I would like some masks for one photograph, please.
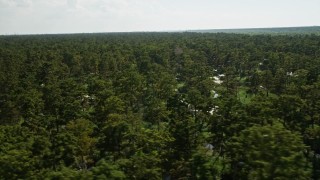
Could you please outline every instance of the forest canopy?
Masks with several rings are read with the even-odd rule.
[[[50,35],[0,36],[0,179],[200,179],[319,179],[320,173],[320,36],[312,34],[308,35],[255,35],[214,33],[125,33]]]

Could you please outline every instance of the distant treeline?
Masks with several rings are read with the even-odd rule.
[[[208,33],[229,33],[244,34],[248,34],[255,35],[262,34],[281,35],[292,35],[311,34],[320,35],[320,26],[311,26],[309,27],[291,27],[271,28],[253,28],[233,29],[217,29],[197,30],[191,30],[187,32],[191,32]]]

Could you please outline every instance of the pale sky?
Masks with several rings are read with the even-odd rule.
[[[0,34],[40,34],[63,33],[104,32],[158,31],[190,30],[194,29],[214,29],[237,28],[272,27],[311,26],[320,25],[320,0],[0,0]]]

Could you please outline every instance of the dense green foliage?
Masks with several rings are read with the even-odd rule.
[[[320,36],[314,35],[287,36],[185,33],[116,33],[112,34],[43,35],[35,36],[0,36],[0,179],[185,179],[320,179]]]

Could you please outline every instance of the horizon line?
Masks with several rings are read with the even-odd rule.
[[[263,29],[273,29],[280,28],[278,29],[293,28],[305,28],[316,27],[320,27],[320,25],[309,25],[307,26],[284,26],[264,27],[248,27],[228,28],[208,28],[194,29],[174,30],[148,30],[142,31],[144,30],[122,31],[114,31],[94,32],[72,32],[44,33],[14,33],[10,34],[8,33],[4,34],[0,34],[0,36],[19,36],[38,35],[63,35],[90,34],[100,34],[107,33],[105,34],[120,33],[167,33],[173,33],[184,32],[201,31],[220,30],[244,30]]]

